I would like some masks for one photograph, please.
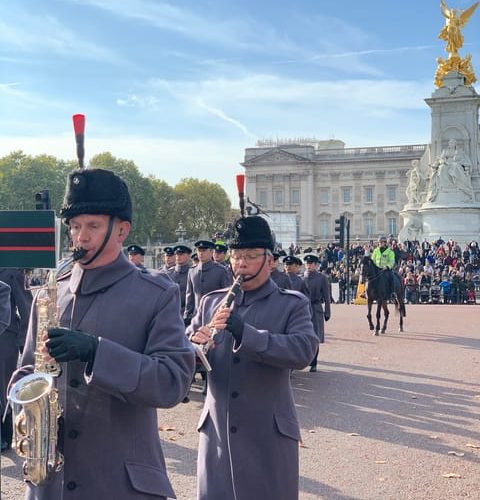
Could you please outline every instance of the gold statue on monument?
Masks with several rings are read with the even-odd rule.
[[[451,71],[456,71],[464,76],[465,80],[465,85],[471,85],[475,83],[476,79],[471,62],[471,55],[467,54],[466,58],[461,58],[458,51],[463,45],[463,38],[461,30],[466,24],[480,2],[478,1],[465,10],[449,9],[444,0],[440,0],[440,5],[441,11],[446,20],[445,25],[440,32],[438,37],[447,42],[446,49],[448,56],[447,61],[440,57],[436,60],[438,64],[435,76],[435,85],[440,88],[443,84],[443,78]]]

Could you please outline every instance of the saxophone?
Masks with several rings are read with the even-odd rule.
[[[58,325],[57,292],[56,280],[74,261],[79,259],[86,253],[82,248],[74,252],[73,256],[66,260],[54,271],[49,273],[46,287],[42,288],[38,293],[35,304],[37,319],[35,358],[33,373],[22,378],[12,386],[8,398],[14,412],[14,422],[15,448],[18,455],[25,459],[23,465],[23,479],[38,486],[45,482],[53,473],[61,470],[63,466],[63,457],[58,448],[58,423],[62,410],[59,400],[56,385],[56,379],[61,373],[60,365],[55,361],[47,364],[44,360],[44,354],[42,350],[45,344],[43,338],[48,328]]]

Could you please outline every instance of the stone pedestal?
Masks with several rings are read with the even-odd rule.
[[[452,238],[455,241],[462,245],[473,240],[478,241],[480,232],[480,204],[472,205],[468,207],[464,206],[452,206],[452,204],[442,206],[438,204],[432,205],[426,204],[418,211],[422,218],[422,236],[431,241],[438,239],[441,237],[445,240]]]
[[[480,240],[480,160],[479,117],[480,97],[472,86],[466,86],[462,75],[452,70],[444,79],[444,85],[433,92],[432,97],[425,100],[431,109],[432,124],[431,133],[431,157],[424,162],[427,170],[422,174],[427,187],[418,195],[415,190],[415,179],[422,179],[421,169],[410,174],[411,182],[407,195],[417,194],[414,205],[407,204],[401,212],[405,224],[399,236],[401,241],[411,239],[418,229],[418,240],[425,238],[430,241],[435,240],[441,237],[446,240],[451,238],[460,243]]]

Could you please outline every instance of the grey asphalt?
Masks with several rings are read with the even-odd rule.
[[[480,388],[478,384],[480,373],[480,306],[423,305],[407,306],[406,332],[397,334],[398,319],[392,311],[387,334],[373,337],[367,327],[366,306],[333,305],[332,318],[326,325],[327,341],[321,348],[318,373],[294,372],[292,377],[303,440],[300,450],[300,499],[357,500],[414,500],[480,499]],[[192,388],[190,402],[167,411],[159,411],[159,426],[170,476],[179,500],[195,500],[196,448],[198,439],[195,427],[202,405],[201,385],[199,380]],[[12,451],[2,456],[2,500],[22,499],[23,486],[19,479],[20,461]]]

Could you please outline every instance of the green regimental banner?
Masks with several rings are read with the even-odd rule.
[[[0,268],[56,268],[55,235],[55,212],[51,210],[39,210],[37,211],[0,211]]]

